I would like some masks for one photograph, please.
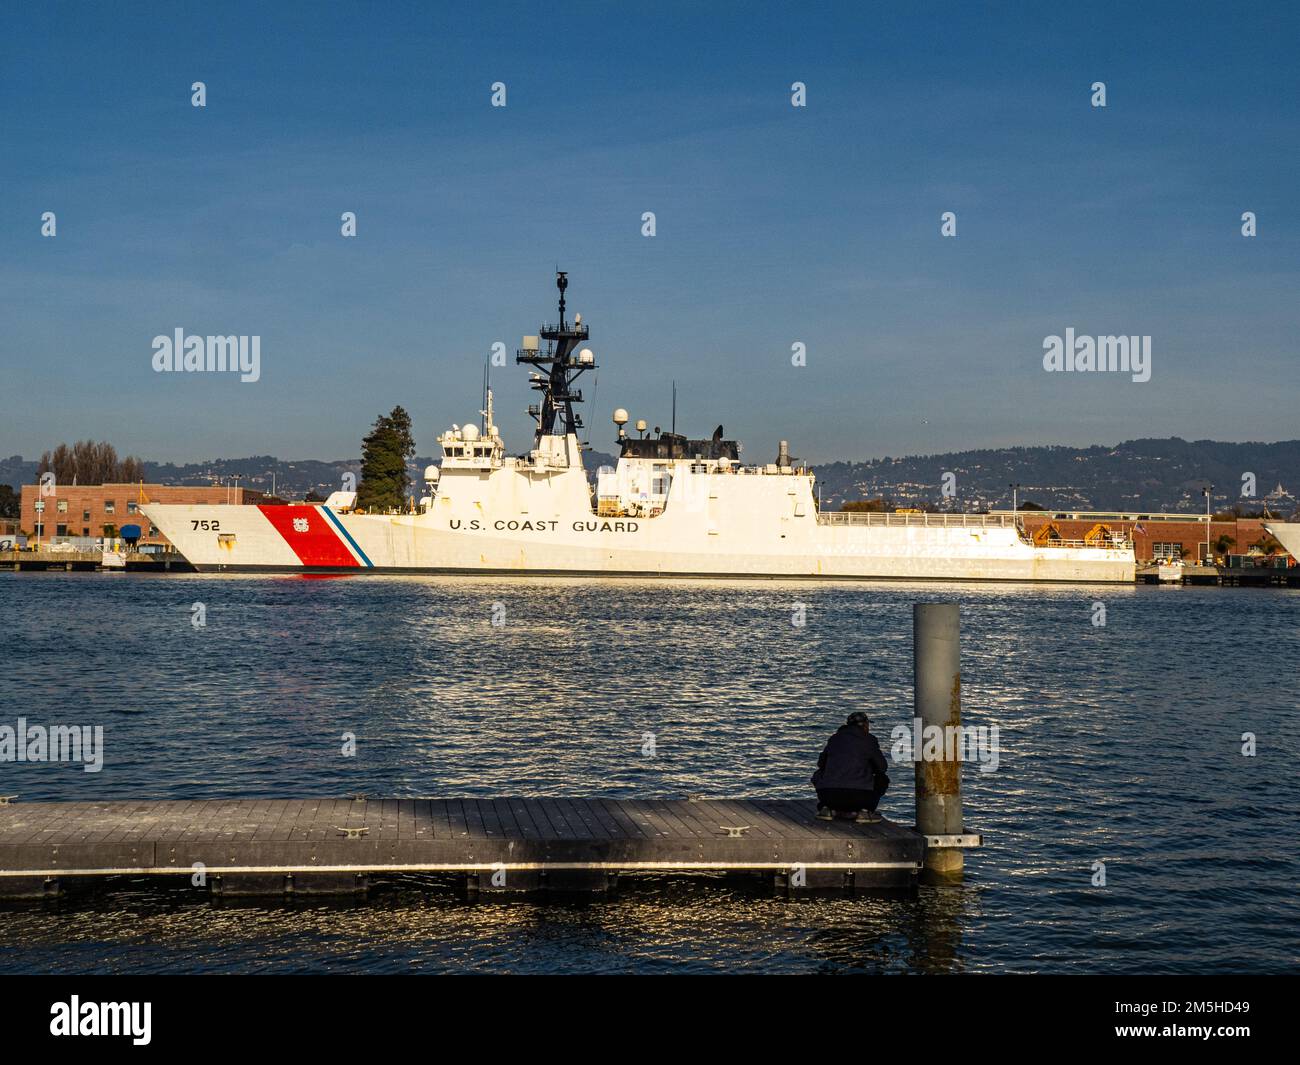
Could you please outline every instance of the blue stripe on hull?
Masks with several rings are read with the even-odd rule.
[[[339,520],[329,509],[323,506],[316,507],[337,530],[361,559],[366,567],[373,568],[373,564]]]

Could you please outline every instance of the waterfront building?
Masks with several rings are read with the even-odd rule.
[[[141,543],[167,545],[169,540],[146,518],[141,503],[204,504],[255,504],[268,501],[269,497],[260,491],[234,486],[178,486],[144,483],[111,483],[96,485],[59,485],[43,497],[40,485],[22,485],[19,526],[22,531],[40,539],[118,537],[123,526],[138,525],[141,530]],[[42,509],[35,507],[38,501],[45,503]]]
[[[1205,514],[1177,514],[1134,511],[1079,511],[1019,510],[1015,514],[1031,537],[1058,538],[1064,541],[1078,540],[1107,535],[1098,526],[1132,541],[1136,560],[1140,563],[1166,559],[1180,559],[1186,563],[1207,564],[1207,518]],[[1262,553],[1257,545],[1270,539],[1261,518],[1213,518],[1209,522],[1209,554],[1220,562],[1228,555],[1242,556]],[[1012,510],[997,510],[993,514],[1012,515]]]

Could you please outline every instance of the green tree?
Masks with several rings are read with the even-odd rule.
[[[363,439],[360,483],[358,487],[357,507],[368,510],[387,510],[400,509],[406,496],[409,480],[406,466],[407,460],[416,453],[409,414],[399,405],[387,415],[379,415],[369,434]]]
[[[17,519],[20,515],[20,497],[9,484],[0,484],[0,518],[9,519]]]
[[[110,483],[133,483],[145,479],[143,461],[134,455],[120,458],[111,443],[85,440],[71,445],[60,443],[54,450],[43,453],[38,465],[38,474],[53,471],[58,485],[94,485]]]
[[[1266,533],[1257,541],[1250,546],[1257,549],[1264,555],[1269,556],[1283,552],[1282,544],[1271,535]]]

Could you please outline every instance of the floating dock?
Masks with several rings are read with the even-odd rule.
[[[452,875],[469,895],[550,890],[605,891],[621,876],[739,874],[767,879],[780,892],[909,886],[921,871],[927,848],[978,846],[979,836],[929,838],[888,819],[875,824],[816,820],[814,802],[716,799],[632,800],[580,798],[358,799],[311,799],[29,803],[0,800],[0,898],[56,897],[69,882],[117,876],[181,878],[218,896],[365,892],[373,877],[419,873]]]

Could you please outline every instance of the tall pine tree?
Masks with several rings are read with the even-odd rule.
[[[382,511],[402,509],[409,483],[406,465],[407,459],[414,455],[415,447],[409,414],[399,405],[387,415],[380,415],[376,420],[371,431],[363,440],[361,471],[361,481],[358,487],[357,506],[362,509]]]

